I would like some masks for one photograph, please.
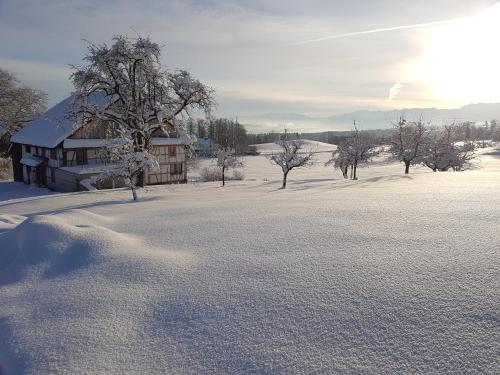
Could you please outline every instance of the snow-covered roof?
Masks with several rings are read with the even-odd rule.
[[[42,147],[54,148],[65,139],[75,132],[78,128],[73,118],[70,118],[69,114],[74,100],[74,96],[70,96],[54,106],[41,116],[26,125],[11,137],[11,142],[16,143],[27,144]],[[104,104],[106,99],[103,94],[96,93],[88,99],[98,104]]]
[[[39,158],[39,157],[31,155],[29,155],[22,158],[21,157],[20,163],[28,166],[35,167],[37,166],[43,162],[43,159]]]

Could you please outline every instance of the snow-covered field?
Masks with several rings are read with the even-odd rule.
[[[231,182],[223,189],[216,183],[192,183],[187,185],[150,187],[140,192],[141,202],[132,203],[129,190],[58,194],[12,182],[0,182],[0,374],[148,374],[221,373],[456,374],[499,373],[500,363],[500,155],[482,155],[476,170],[459,173],[434,173],[424,168],[415,168],[409,176],[402,175],[403,165],[377,160],[371,168],[359,170],[359,181],[342,180],[339,172],[322,166],[329,154],[319,153],[316,167],[290,172],[288,190],[280,190],[280,170],[262,156],[246,157],[245,181]]]

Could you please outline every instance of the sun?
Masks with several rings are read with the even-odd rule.
[[[410,73],[414,82],[425,85],[429,88],[429,94],[438,100],[449,103],[460,104],[479,102],[500,102],[500,3],[478,15],[458,20],[441,27],[432,29],[427,35],[424,46],[424,56],[415,63],[411,64]]]

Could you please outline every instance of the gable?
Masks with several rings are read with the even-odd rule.
[[[41,116],[26,125],[12,136],[11,141],[13,143],[25,144],[42,147],[53,148],[70,136],[82,126],[77,125],[74,118],[69,116],[74,100],[74,96],[70,96],[54,106]],[[98,103],[103,103],[106,99],[103,94],[96,94],[90,99]]]

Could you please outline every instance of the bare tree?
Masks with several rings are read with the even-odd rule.
[[[288,174],[292,169],[313,165],[313,151],[309,149],[305,149],[305,143],[299,140],[279,140],[275,142],[282,149],[278,152],[274,153],[269,157],[271,162],[281,167],[283,174],[282,189],[286,188]]]
[[[395,158],[404,163],[405,167],[405,174],[409,173],[410,166],[413,164],[418,164],[425,151],[425,147],[424,143],[427,141],[429,130],[422,120],[415,122],[407,122],[402,116],[399,121],[394,125],[391,143],[391,152]]]
[[[459,171],[470,168],[470,162],[476,157],[475,153],[476,147],[473,142],[467,141],[459,141],[458,136],[460,130],[460,126],[455,124],[447,125],[441,130],[435,130],[433,135],[426,145],[425,155],[421,159],[421,163],[425,165],[434,171],[447,171],[451,169],[455,171]]]
[[[332,165],[336,168],[340,169],[345,179],[348,179],[348,170],[351,169],[351,179],[357,180],[357,168],[361,165],[368,163],[378,152],[375,149],[375,145],[371,143],[368,135],[358,130],[354,122],[354,129],[350,137],[339,144],[337,149],[332,154],[332,158],[324,164],[327,166]]]
[[[20,84],[15,75],[5,70],[0,68],[0,136],[3,143],[8,144],[12,135],[21,129],[24,125],[43,113],[46,109],[47,99],[47,95],[42,91],[25,86]]]
[[[191,110],[204,110],[207,114],[215,104],[213,90],[194,78],[185,70],[171,72],[164,70],[160,63],[161,51],[160,46],[148,38],[138,37],[134,40],[124,36],[115,36],[111,46],[104,44],[98,45],[89,43],[88,51],[84,59],[88,65],[80,67],[74,67],[75,71],[71,76],[76,90],[73,114],[77,116],[79,121],[98,120],[101,127],[111,126],[120,137],[131,136],[135,152],[145,152],[150,150],[152,137],[156,135],[171,136],[184,131],[182,119],[189,118]]]
[[[233,149],[225,148],[219,146],[216,151],[217,167],[220,168],[222,177],[222,186],[225,186],[225,172],[229,169],[234,168],[238,168],[243,167],[243,163],[237,158]]]
[[[325,163],[325,167],[326,166],[334,165],[332,166],[336,169],[340,169],[341,172],[344,178],[349,179],[348,172],[350,165],[349,142],[346,140],[339,143],[336,150],[332,151],[332,158]]]

